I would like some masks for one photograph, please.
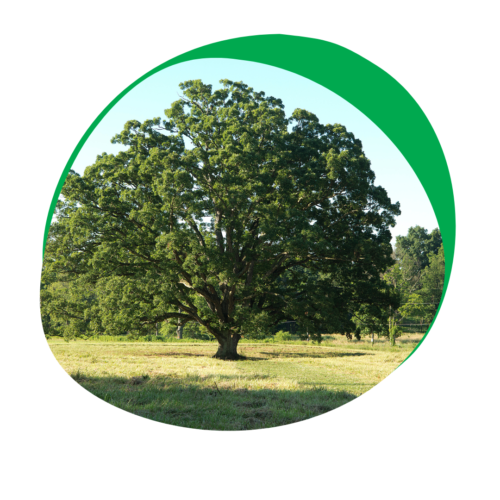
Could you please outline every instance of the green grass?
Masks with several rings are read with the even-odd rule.
[[[421,336],[402,337],[394,348],[388,342],[379,340],[372,347],[368,341],[348,342],[342,337],[333,336],[320,346],[297,342],[279,344],[241,343],[238,351],[247,358],[239,361],[222,361],[211,358],[216,350],[216,343],[107,342],[85,341],[66,342],[54,339],[48,341],[56,358],[65,370],[83,387],[98,397],[119,408],[156,421],[190,428],[222,430],[240,430],[279,426],[307,419],[337,408],[366,392],[392,372],[412,351]]]

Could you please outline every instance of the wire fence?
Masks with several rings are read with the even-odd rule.
[[[403,333],[425,333],[430,326],[434,315],[417,315],[404,317],[396,312],[394,316],[397,325]],[[275,327],[275,333],[281,330],[289,333],[293,335],[298,333],[298,327],[297,322],[292,320],[281,323]],[[407,302],[401,306],[409,305],[422,306],[434,306],[437,310],[438,303],[432,302]],[[325,331],[326,332],[317,332],[323,334],[330,333]]]
[[[431,323],[427,322],[419,322],[414,320],[413,318],[413,322],[403,321],[397,323],[399,327],[403,333],[425,333],[428,329]],[[281,330],[289,333],[293,335],[298,334],[298,327],[296,321],[287,321],[276,326],[275,328],[276,332]],[[326,331],[324,332],[318,332],[324,334],[331,333]]]

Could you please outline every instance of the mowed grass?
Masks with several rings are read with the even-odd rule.
[[[211,358],[217,348],[214,342],[190,344],[182,343],[95,342],[89,341],[65,342],[61,340],[49,340],[49,344],[56,358],[65,370],[82,386],[96,396],[117,407],[140,416],[164,423],[191,428],[219,430],[239,430],[265,428],[288,424],[317,416],[346,404],[370,389],[391,373],[411,352],[420,336],[403,337],[395,347],[378,340],[373,347],[368,341],[352,342],[332,338],[326,345],[266,344],[240,343],[239,352],[247,358],[239,361],[222,361]]]

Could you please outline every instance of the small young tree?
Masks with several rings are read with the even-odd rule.
[[[389,330],[388,326],[390,319],[387,309],[381,310],[373,306],[367,306],[365,305],[356,312],[353,317],[353,321],[356,326],[355,335],[358,340],[360,339],[361,335],[371,335],[372,343],[374,342],[374,334],[376,333],[379,338],[380,336],[389,337]],[[393,307],[389,308],[392,310],[397,306],[397,294],[394,294],[394,298]]]
[[[434,309],[432,305],[425,302],[425,301],[421,294],[415,293],[408,296],[408,302],[399,307],[398,313],[404,318],[418,318],[420,322],[420,326],[422,326],[423,322],[431,321],[433,317],[434,313]]]

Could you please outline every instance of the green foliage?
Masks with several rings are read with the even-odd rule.
[[[409,318],[418,321],[421,326],[424,322],[430,323],[436,314],[443,290],[445,269],[444,252],[440,233],[438,229],[433,230],[430,234],[424,229],[418,226],[409,229],[408,235],[403,237],[397,237],[395,256],[396,262],[384,275],[384,280],[393,287],[399,298],[400,306],[391,312],[395,324],[402,319]],[[391,327],[389,326],[388,334],[391,339]]]
[[[414,293],[408,297],[408,302],[401,306],[398,311],[400,315],[404,318],[415,317],[420,319],[422,324],[425,320],[425,322],[430,322],[434,315],[435,309],[433,305],[426,302],[422,293]]]
[[[402,334],[402,330],[395,321],[391,321],[389,325],[389,338],[391,346],[395,346],[396,344],[396,339],[400,337]]]
[[[59,277],[60,281],[52,281],[56,277],[52,274],[44,273],[41,287],[42,319],[45,335],[50,336],[59,336],[68,340],[84,336],[101,333],[100,323],[97,317],[92,321],[93,311],[96,305],[96,296],[92,288],[81,282],[64,281],[64,276]]]
[[[379,336],[388,336],[388,321],[390,308],[387,308],[381,311],[369,305],[365,305],[356,312],[353,318],[353,322],[357,326],[353,333],[358,341],[362,337],[360,336],[369,335],[375,333]],[[392,307],[397,307],[397,299],[393,302]]]
[[[429,235],[428,230],[419,226],[414,226],[409,229],[407,236],[397,236],[395,253],[398,260],[402,260],[406,256],[411,258],[413,262],[412,265],[416,266],[420,271],[428,266],[430,262],[430,257],[437,254],[439,249],[442,244],[442,240],[440,231],[437,227]]]
[[[165,110],[166,120],[129,121],[112,142],[126,146],[126,150],[115,155],[103,153],[81,176],[71,170],[65,182],[47,243],[42,282],[42,315],[50,331],[60,332],[68,338],[105,332],[111,335],[152,335],[158,322],[169,336],[179,320],[188,335],[212,334],[221,345],[233,339],[269,336],[275,326],[287,320],[297,320],[301,332],[311,331],[312,340],[322,340],[319,331],[350,332],[356,330],[355,314],[369,315],[371,322],[383,322],[388,307],[397,303],[391,288],[380,276],[392,264],[390,238],[400,204],[392,204],[384,189],[374,184],[375,176],[358,140],[341,125],[321,125],[314,114],[297,108],[287,119],[282,102],[239,82],[224,81],[218,91],[196,79],[180,85],[184,95]]]
[[[275,335],[275,341],[280,342],[291,341],[292,339],[292,335],[288,332],[281,330],[279,330]]]
[[[419,226],[409,228],[407,236],[396,236],[396,245],[394,254],[396,262],[384,275],[385,281],[391,285],[399,296],[401,304],[407,302],[412,294],[419,292],[422,288],[422,274],[429,265],[431,258],[437,254],[442,243],[440,231],[436,228],[429,234],[427,230]]]
[[[425,268],[422,274],[422,289],[420,294],[424,302],[430,303],[432,317],[436,313],[442,296],[444,285],[445,266],[444,249],[442,244],[438,251],[438,253],[429,257],[429,266]]]

